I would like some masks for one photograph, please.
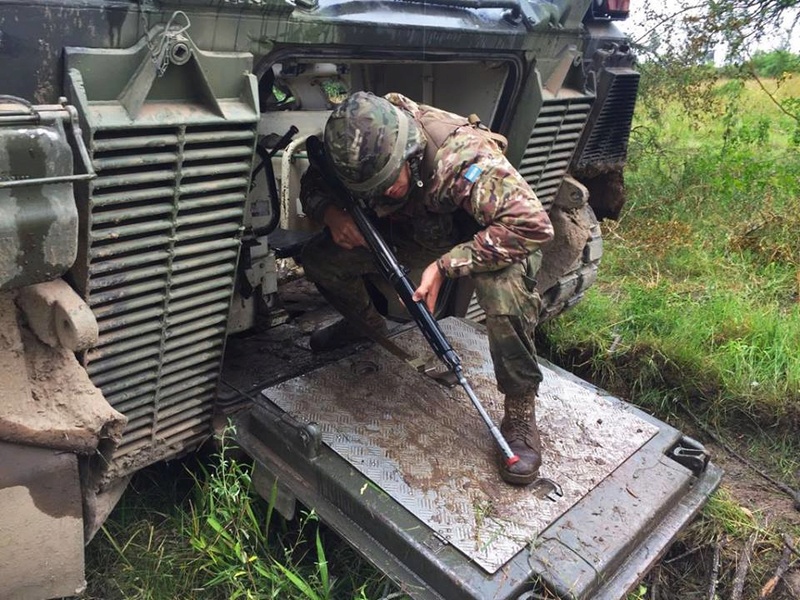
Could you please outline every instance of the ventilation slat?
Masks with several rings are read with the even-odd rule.
[[[178,143],[178,135],[170,132],[158,135],[115,137],[117,138],[104,139],[95,137],[93,144],[95,152],[102,152],[126,150],[137,150],[174,145]]]
[[[102,374],[97,374],[92,377],[92,381],[94,385],[103,389],[109,390],[109,385],[113,382],[123,380],[126,387],[128,382],[132,381],[132,376],[142,372],[146,372],[153,373],[157,371],[159,364],[157,358],[152,358],[149,360],[141,360],[125,366],[103,372]]]
[[[177,337],[172,337],[167,340],[165,346],[165,350],[169,352],[173,352],[188,345],[193,345],[205,340],[219,336],[225,331],[225,327],[219,326],[217,327],[211,327],[194,332],[188,335]]]
[[[175,163],[178,159],[177,153],[173,152],[163,152],[161,153],[154,153],[105,158],[95,158],[94,163],[95,169],[100,172],[113,169],[120,169],[143,168],[155,165],[162,165],[166,163]]]
[[[216,388],[215,383],[206,383],[201,385],[182,390],[170,395],[166,395],[162,394],[159,399],[159,403],[165,406],[171,406],[179,404],[187,400],[209,394],[214,392]]]
[[[187,409],[184,413],[180,413],[166,419],[159,419],[158,428],[158,436],[167,439],[176,433],[182,433],[188,428],[190,429],[207,421],[207,417],[211,409],[211,398],[209,398],[197,408],[191,409]]]
[[[187,297],[188,296],[194,296],[202,292],[217,288],[227,288],[232,284],[234,279],[232,275],[230,276],[224,276],[215,278],[208,282],[201,282],[197,284],[176,289],[172,289],[170,292],[170,299],[174,300]]]
[[[170,235],[161,235],[159,236],[148,236],[121,242],[107,243],[100,246],[93,246],[90,248],[89,255],[92,260],[112,258],[127,253],[142,250],[152,250],[153,248],[169,244],[170,240]]]
[[[153,392],[118,404],[114,407],[117,411],[121,412],[127,416],[135,418],[147,414],[152,414],[153,410],[153,403],[155,395]]]
[[[146,371],[141,372],[122,381],[118,381],[104,386],[99,386],[105,396],[115,397],[116,394],[133,389],[137,389],[143,385],[147,385],[156,380],[158,370],[156,366]]]
[[[219,366],[217,361],[203,365],[196,365],[189,369],[185,369],[171,374],[162,378],[160,382],[163,393],[167,394],[179,389],[184,385],[196,385],[200,383],[208,382],[216,378]]]
[[[98,212],[93,219],[93,227],[100,225],[112,224],[117,225],[133,219],[143,219],[165,215],[169,215],[174,209],[171,203],[169,204],[150,204],[133,208],[127,208]]]
[[[135,296],[163,288],[166,281],[166,276],[162,279],[155,279],[135,284],[129,284],[119,287],[107,290],[99,293],[91,291],[88,299],[90,306],[94,307],[124,298]]]
[[[225,163],[209,165],[189,166],[184,166],[181,172],[183,178],[208,177],[218,177],[223,175],[227,175],[231,173],[248,173],[250,169],[250,162],[236,162],[234,163]]]
[[[218,364],[222,354],[221,350],[201,352],[191,355],[181,360],[165,361],[161,369],[161,374],[164,379],[169,374],[183,372],[198,364],[206,364],[210,367]]]
[[[114,316],[104,319],[98,319],[98,325],[102,333],[119,328],[131,326],[137,323],[146,322],[150,322],[161,319],[164,313],[162,305],[145,310],[135,311]]]
[[[127,186],[137,186],[152,183],[160,183],[168,181],[174,181],[177,174],[175,169],[169,170],[151,170],[139,173],[132,173],[116,175],[100,176],[92,181],[93,188],[98,189]]]
[[[244,211],[242,207],[211,211],[187,215],[183,215],[179,214],[176,222],[178,227],[186,226],[231,219],[236,219],[238,229],[238,223],[242,218]]]
[[[207,242],[192,244],[187,244],[177,245],[174,250],[176,258],[176,263],[178,258],[194,254],[219,252],[233,249],[234,254],[238,254],[239,242],[237,239],[225,238],[226,239],[212,240]]]
[[[163,304],[164,300],[163,294],[159,289],[159,292],[126,300],[124,303],[113,303],[93,308],[93,312],[98,319],[102,319],[130,311],[150,306]]]
[[[180,242],[191,241],[201,238],[213,236],[218,236],[231,235],[237,233],[240,228],[240,223],[227,223],[219,225],[179,231],[176,236],[176,241]]]
[[[175,195],[175,191],[174,187],[151,187],[146,189],[134,190],[127,190],[118,192],[99,194],[94,194],[92,198],[92,203],[95,208],[101,208],[126,203],[130,203],[142,201],[149,201],[167,198],[171,198]]]
[[[101,332],[99,336],[98,346],[101,346],[137,337],[161,329],[161,323],[156,321],[150,321],[135,326],[127,327],[113,331],[107,332]]]
[[[136,406],[141,406],[149,402],[152,403],[154,399],[156,387],[154,383],[146,383],[113,395],[106,394],[107,401],[114,407],[133,404],[134,402]]]
[[[255,135],[254,131],[242,129],[238,131],[211,130],[201,131],[187,132],[184,137],[184,144],[188,147],[194,144],[219,143],[221,142],[240,141],[253,142]]]
[[[90,363],[87,368],[87,372],[92,376],[98,375],[107,371],[128,365],[128,364],[146,360],[154,357],[159,354],[159,350],[158,346],[149,345],[148,347],[141,348],[135,351],[117,355],[105,360],[96,360]]]
[[[196,267],[214,263],[220,260],[220,256],[210,255],[205,257],[199,257],[191,261],[191,265],[187,264],[181,265],[180,271],[173,278],[173,286],[175,287],[205,279],[222,276],[223,277],[229,276],[233,271],[233,266],[232,262],[228,262],[201,269],[195,269]],[[175,271],[178,271],[177,266]]]
[[[251,123],[207,125],[164,125],[144,129],[90,130],[93,165],[99,176],[89,184],[86,279],[84,289],[101,329],[98,344],[84,355],[87,371],[111,404],[130,419],[121,444],[114,456],[112,470],[118,477],[160,457],[171,455],[207,434],[225,342],[226,324],[235,276],[258,122],[255,113]]]
[[[127,284],[160,276],[168,273],[168,265],[156,265],[139,269],[133,269],[99,277],[93,280],[92,285],[92,290],[97,290],[120,285]]]
[[[173,351],[167,354],[169,362],[181,360],[190,356],[194,356],[197,358],[205,352],[219,352],[223,344],[223,341],[219,339],[206,340],[195,344],[189,347],[185,346],[179,351]]]
[[[125,354],[140,347],[158,344],[161,338],[160,334],[150,334],[148,335],[143,335],[131,340],[114,344],[107,344],[103,346],[97,346],[87,352],[87,358],[89,369],[95,361],[111,360],[118,355]]]
[[[171,323],[168,334],[176,337],[186,335],[211,326],[221,323],[225,323],[227,320],[227,315],[213,315],[215,316],[208,317],[177,326]]]
[[[171,326],[179,325],[188,321],[193,321],[199,318],[208,316],[216,312],[225,312],[228,307],[228,302],[219,302],[214,304],[196,307],[187,312],[171,312],[167,322]]]
[[[221,194],[197,198],[185,199],[181,200],[179,204],[179,210],[183,211],[201,208],[216,207],[226,204],[237,203],[241,204],[243,201],[243,193],[239,193]]]
[[[201,160],[211,160],[220,161],[232,158],[251,158],[254,150],[252,146],[229,146],[225,147],[186,150],[183,155],[184,163]]]
[[[217,179],[210,181],[206,181],[190,183],[182,182],[179,188],[179,192],[181,196],[194,195],[217,192],[223,190],[235,189],[246,190],[249,184],[249,177],[241,177],[239,178]]]
[[[139,266],[143,264],[166,262],[169,258],[169,253],[165,250],[157,250],[155,251],[125,256],[111,258],[104,261],[96,261],[92,263],[91,267],[94,274],[101,275],[111,272],[124,270]]]

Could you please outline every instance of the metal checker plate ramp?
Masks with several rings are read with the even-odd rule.
[[[608,399],[543,367],[544,378],[537,407],[545,460],[540,474],[560,484],[564,496],[551,500],[533,489],[509,486],[499,478],[498,455],[488,431],[461,387],[449,389],[416,372],[378,346],[265,390],[264,395],[300,421],[319,424],[324,442],[424,523],[488,572],[496,571],[659,431],[657,427],[630,413],[622,402]],[[440,325],[463,362],[469,382],[496,423],[502,416],[503,396],[496,390],[487,339],[476,325],[457,319],[444,319]],[[428,348],[418,329],[400,332],[393,340],[413,353]]]

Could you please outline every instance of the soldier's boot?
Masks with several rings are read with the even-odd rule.
[[[326,326],[316,329],[310,336],[309,343],[312,351],[316,352],[334,350],[350,344],[371,339],[364,329],[367,327],[377,334],[384,337],[388,335],[388,328],[383,317],[372,309],[361,318],[361,324],[356,324],[344,317]]]
[[[506,395],[505,400],[505,412],[501,425],[500,430],[513,452],[519,457],[519,461],[509,466],[503,461],[501,468],[501,476],[505,482],[516,485],[526,485],[531,483],[537,478],[539,469],[541,465],[541,443],[535,415],[535,392],[519,396]]]

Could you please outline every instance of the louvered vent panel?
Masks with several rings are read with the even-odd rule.
[[[87,371],[110,403],[130,419],[121,444],[115,453],[113,468],[118,476],[141,468],[135,452],[147,447],[146,462],[152,462],[158,454],[173,455],[196,444],[208,434],[210,415],[224,348],[225,325],[234,279],[240,233],[254,140],[253,124],[235,124],[219,126],[179,126],[141,130],[95,130],[92,138],[93,163],[99,175],[90,188],[87,299],[99,322],[99,344],[86,355]]]
[[[579,168],[584,168],[594,163],[623,163],[627,156],[628,143],[640,78],[639,73],[626,68],[604,70],[602,77],[609,79],[606,83],[608,92],[601,106],[595,106],[590,123],[590,131],[577,163]]]
[[[550,207],[563,178],[567,170],[592,106],[593,97],[573,96],[568,98],[545,99],[536,122],[518,170],[531,186],[546,209]]]

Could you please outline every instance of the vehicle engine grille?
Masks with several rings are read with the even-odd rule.
[[[96,130],[90,144],[97,179],[90,184],[88,216],[86,298],[99,322],[100,337],[97,346],[85,355],[85,363],[93,383],[100,388],[111,405],[130,419],[112,465],[117,475],[142,467],[136,452],[149,447],[145,463],[197,444],[209,432],[209,421],[224,345],[227,315],[232,292],[255,133],[251,124],[222,126],[183,126],[142,130]]]
[[[627,156],[628,143],[640,78],[639,73],[627,67],[616,67],[602,69],[598,84],[598,99],[589,117],[588,132],[581,141],[581,145],[576,152],[575,166],[582,170],[598,164],[624,164]]]
[[[101,482],[116,479],[164,458],[171,458],[191,450],[209,436],[226,337],[226,325],[233,292],[258,123],[256,80],[252,72],[252,55],[245,53],[206,52],[197,47],[185,31],[164,70],[155,70],[149,41],[162,30],[156,27],[128,49],[65,48],[66,92],[79,115],[96,177],[76,191],[79,216],[78,257],[70,272],[72,283],[90,305],[99,325],[99,342],[80,357],[93,383],[100,389],[109,403],[129,419],[120,444],[101,450],[104,459],[91,474]]]
[[[565,97],[545,97],[518,169],[524,178],[530,185],[545,208],[549,209],[569,166],[592,107],[593,96],[571,94]]]

